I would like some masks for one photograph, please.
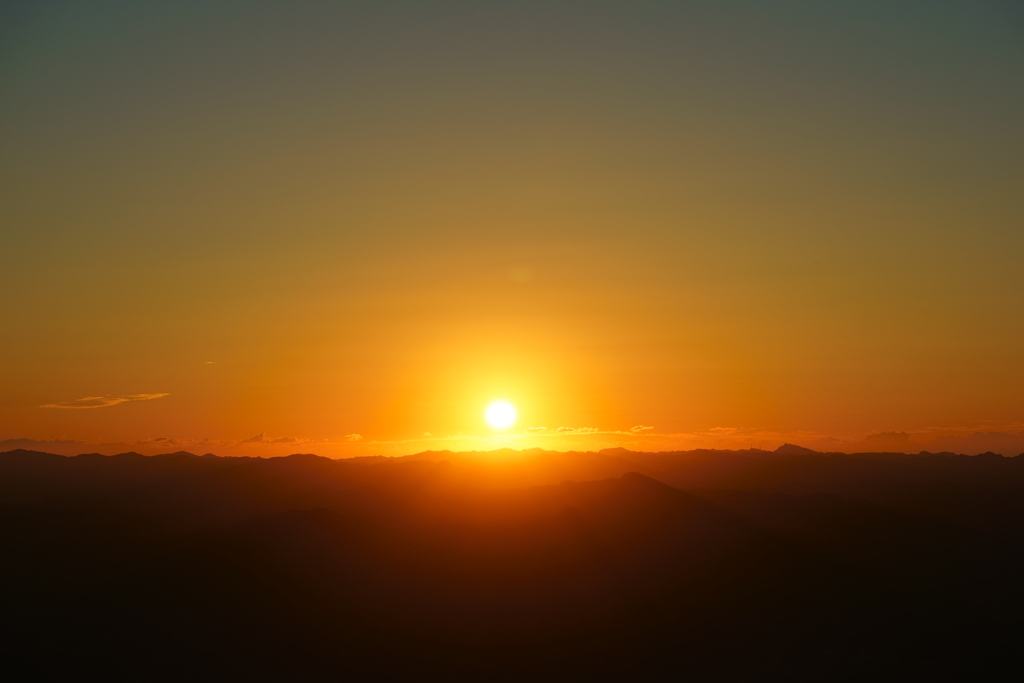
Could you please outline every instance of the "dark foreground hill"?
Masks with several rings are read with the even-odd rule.
[[[268,460],[189,455],[57,456],[21,450],[0,454],[0,502],[2,639],[7,666],[47,679],[91,672],[114,678],[327,680],[496,679],[584,680],[645,677],[739,680],[779,677],[801,680],[927,679],[960,680],[998,670],[1019,649],[1024,555],[1024,458],[884,455],[840,456],[790,449],[771,454],[759,451],[649,454],[614,451],[587,453],[422,454],[407,458],[334,461],[306,454]]]

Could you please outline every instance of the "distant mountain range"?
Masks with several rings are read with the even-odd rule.
[[[788,444],[772,452],[756,450],[641,453],[616,448],[590,453],[545,451],[427,452],[401,458],[328,459],[309,454],[270,459],[199,456],[187,453],[62,456],[22,450],[0,453],[0,528],[4,542],[0,630],[8,664],[44,679],[96,671],[114,677],[320,680],[408,680],[421,678],[585,680],[666,676],[729,680],[782,677],[792,680],[887,679],[964,680],[1014,660],[1024,597],[1024,458],[938,454],[824,454]]]

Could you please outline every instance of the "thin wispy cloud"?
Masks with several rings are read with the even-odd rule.
[[[108,407],[128,402],[151,400],[167,396],[170,393],[150,393],[148,394],[139,394],[123,396],[98,396],[86,397],[74,400],[41,405],[40,408],[55,409],[90,409]]]
[[[901,432],[889,431],[891,432],[881,432],[869,434],[863,439],[868,442],[880,442],[884,443],[897,442],[909,442],[911,439],[911,435],[905,431]]]
[[[348,441],[353,442],[361,440],[363,438],[361,434],[356,433],[354,434],[350,434],[343,437]]]
[[[630,430],[631,432],[638,433],[651,430],[655,428],[652,426],[636,425],[638,426],[633,426]]]
[[[261,432],[238,442],[242,445],[269,443],[312,443],[314,440],[307,438],[300,438],[296,436],[276,436],[272,438],[266,435],[266,432]]]
[[[598,428],[590,427],[564,427],[560,427],[555,431],[562,433],[570,433],[589,434],[596,433],[600,431]]]
[[[273,438],[269,437],[264,433],[260,433],[238,443],[242,445],[257,444],[288,444],[311,443],[313,440],[287,436]]]
[[[534,427],[527,427],[526,430],[528,432],[542,432],[547,430],[547,427],[543,426],[538,426]]]

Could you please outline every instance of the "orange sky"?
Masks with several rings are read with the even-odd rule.
[[[336,456],[497,447],[594,448],[774,447],[785,441],[845,450],[931,447],[1024,449],[1024,295],[1019,263],[1024,252],[1024,53],[1021,23],[1007,20],[1001,5],[937,4],[928,20],[882,3],[809,13],[784,2],[772,11],[750,2],[719,12],[651,2],[627,8],[595,3],[586,16],[567,6],[436,10],[266,6],[217,9],[184,3],[161,11],[115,5],[48,13],[5,8],[0,50],[0,440],[67,440],[82,444],[274,455],[301,450]],[[483,409],[497,397],[516,404],[520,421],[500,434],[483,423]]]

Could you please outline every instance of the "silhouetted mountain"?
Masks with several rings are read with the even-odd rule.
[[[542,450],[481,453],[427,452],[404,458],[365,458],[337,461],[306,454],[268,460],[175,454],[63,457],[28,451],[0,452],[0,531],[4,540],[2,622],[8,662],[47,679],[95,670],[114,677],[320,679],[585,679],[683,676],[735,680],[784,676],[790,679],[925,678],[948,681],[982,674],[1014,654],[1024,556],[1024,458],[941,455],[823,454],[791,446],[774,451],[735,451],[556,453]]]
[[[816,454],[816,451],[792,444],[786,443],[778,447],[774,452],[776,454],[789,455],[811,455]]]

